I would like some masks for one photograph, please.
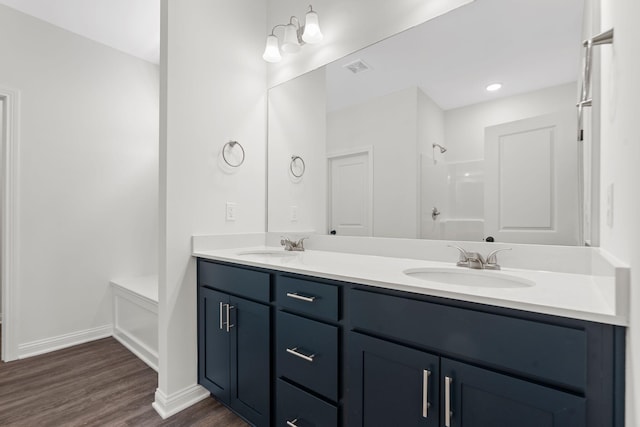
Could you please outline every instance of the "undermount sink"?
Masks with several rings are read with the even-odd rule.
[[[271,258],[280,258],[289,257],[297,255],[297,252],[291,251],[286,251],[283,249],[279,250],[275,249],[272,250],[268,249],[260,249],[256,250],[251,250],[239,252],[237,255],[242,256],[252,257]]]
[[[443,284],[468,286],[471,287],[496,288],[521,288],[534,286],[536,284],[529,280],[511,275],[498,271],[475,270],[458,268],[420,268],[404,270],[403,273],[411,277],[427,281],[435,282]]]

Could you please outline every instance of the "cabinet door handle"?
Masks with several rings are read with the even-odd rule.
[[[314,296],[307,296],[301,295],[297,293],[286,293],[286,296],[291,298],[307,302],[315,302],[313,301],[317,298]]]
[[[428,401],[429,378],[432,373],[428,370],[423,370],[423,389],[422,412],[422,417],[427,419],[428,415],[428,409],[430,405]]]
[[[451,414],[452,416],[451,407],[451,384],[453,380],[451,377],[445,376],[445,427],[450,427],[451,423]]]
[[[223,310],[224,306],[223,302],[221,302],[219,303],[220,307],[220,314],[219,325],[219,329],[222,330],[224,325],[223,314]]]
[[[230,310],[235,308],[236,307],[229,305],[231,304],[224,304],[226,308],[226,331],[229,332],[230,332],[230,328],[234,327],[236,325],[230,324]]]
[[[309,362],[313,362],[314,360],[315,354],[307,355],[300,352],[299,351],[297,347],[293,347],[295,348],[286,348],[286,352],[287,352],[298,357],[303,359]]]
[[[298,427],[296,423],[298,421],[297,417],[296,419],[289,421],[288,419],[286,422],[287,426],[292,427]]]

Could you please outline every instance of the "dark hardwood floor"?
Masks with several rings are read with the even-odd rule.
[[[218,426],[240,427],[248,424],[210,397],[164,421],[151,406],[157,385],[157,374],[112,337],[26,359],[8,363],[0,362],[0,426],[40,427],[55,426]]]

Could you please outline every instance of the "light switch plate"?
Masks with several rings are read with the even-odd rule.
[[[229,221],[235,221],[237,216],[237,204],[234,202],[226,202],[226,220]]]
[[[290,214],[290,218],[291,222],[297,222],[298,220],[298,207],[294,205],[291,206]]]

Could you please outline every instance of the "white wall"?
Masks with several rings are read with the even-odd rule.
[[[19,166],[20,227],[18,233],[20,249],[19,282],[14,284],[19,298],[17,313],[17,339],[21,354],[46,349],[47,343],[33,346],[34,342],[106,326],[111,323],[109,280],[116,277],[154,273],[157,267],[158,71],[156,66],[48,24],[4,6],[0,6],[0,51],[2,55],[0,85],[20,91],[21,98],[20,123],[21,158]]]
[[[434,155],[433,144],[445,145],[444,112],[422,89],[418,88],[417,92],[418,124],[418,151],[423,154],[433,159]],[[440,159],[439,152],[437,149],[436,159]]]
[[[601,217],[600,226],[602,247],[629,264],[631,268],[630,327],[627,332],[626,377],[626,427],[640,426],[640,273],[640,200],[638,189],[640,178],[640,137],[638,131],[638,100],[640,96],[640,56],[637,51],[640,38],[640,28],[637,24],[637,19],[640,14],[640,1],[602,0],[602,31],[614,27],[614,45],[598,47],[602,55],[602,86],[601,155],[601,194],[600,201]],[[607,225],[607,186],[614,184],[613,224]]]
[[[154,405],[161,414],[168,415],[202,397],[197,386],[196,301],[195,261],[191,257],[191,236],[195,234],[216,234],[265,231],[266,64],[261,58],[266,30],[266,2],[251,0],[224,1],[220,0],[163,0],[161,30],[162,40],[161,65],[160,222],[159,316],[159,384]],[[244,147],[247,156],[244,164],[231,173],[218,165],[220,150],[229,139],[238,140]],[[237,221],[225,221],[225,201],[237,202]]]
[[[448,162],[455,162],[484,159],[484,133],[486,127],[574,108],[576,97],[576,83],[572,82],[564,85],[544,89],[523,94],[445,111],[445,134],[448,150],[445,156]]]
[[[327,233],[327,172],[326,149],[326,95],[325,68],[320,68],[269,90],[268,125],[268,216],[269,220],[268,231],[277,232],[297,231],[323,233]],[[306,166],[304,174],[301,178],[294,177],[290,171],[291,155],[297,155],[303,158]],[[297,207],[297,220],[292,220],[291,213],[292,206]]]
[[[294,55],[285,56],[280,63],[269,65],[269,87],[270,87],[317,68],[392,35],[405,30],[474,0],[351,0],[347,2],[343,0],[325,0],[319,3],[313,3],[314,9],[318,14],[321,28],[324,38],[323,43],[304,46],[300,52]],[[296,0],[267,0],[268,8],[268,30],[263,37],[263,41],[275,25],[289,22],[290,16],[295,15],[304,22],[304,16],[308,9],[307,4]],[[277,36],[282,37],[282,27],[276,31]]]
[[[373,237],[401,237],[414,238],[419,237],[418,229],[418,196],[417,125],[417,88],[413,87],[368,101],[364,103],[327,113],[327,153],[335,153],[356,148],[373,147]]]

